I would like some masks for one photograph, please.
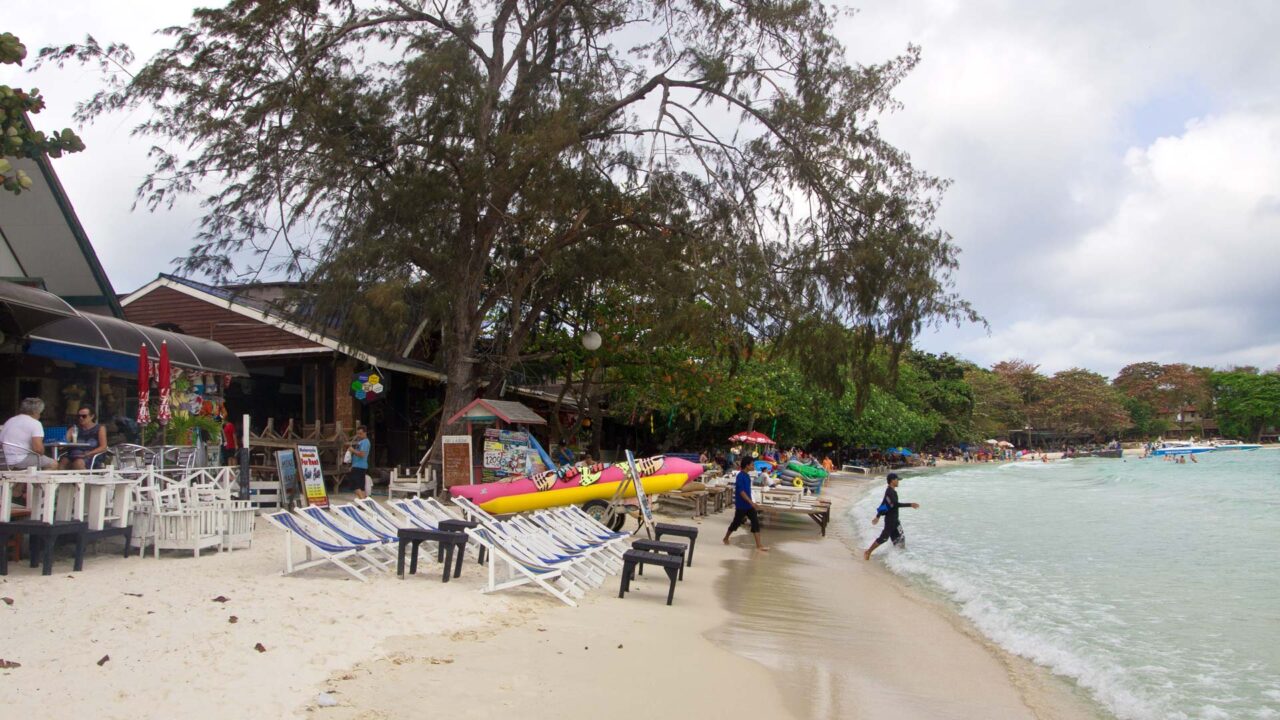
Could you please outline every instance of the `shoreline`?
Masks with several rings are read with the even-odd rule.
[[[0,671],[10,688],[5,706],[34,717],[170,717],[176,710],[195,717],[262,716],[365,720],[420,717],[427,711],[477,719],[508,709],[530,718],[596,718],[605,712],[625,717],[656,712],[738,714],[760,717],[1097,719],[1064,681],[988,642],[939,599],[931,599],[883,567],[854,556],[846,514],[855,494],[875,481],[874,477],[831,482],[836,515],[824,540],[808,519],[764,523],[764,540],[774,551],[755,554],[748,533],[740,531],[729,546],[719,543],[732,512],[704,517],[693,561],[671,607],[665,606],[666,576],[649,572],[619,601],[615,576],[573,609],[531,589],[480,595],[484,570],[468,558],[461,577],[443,585],[430,558],[417,576],[382,576],[363,584],[327,568],[282,578],[282,533],[260,522],[252,549],[200,557],[125,558],[103,554],[89,556],[84,572],[71,574],[64,556],[47,579],[25,567],[0,580],[0,594],[16,601],[0,607],[6,645],[1,656],[23,666]],[[689,525],[688,517],[662,518]]]
[[[786,680],[780,684],[795,715],[805,717],[902,718],[1027,718],[1070,720],[1099,720],[1112,717],[1072,683],[994,644],[973,627],[943,596],[933,596],[873,560],[865,562],[846,516],[853,499],[883,478],[855,476],[838,478],[827,487],[838,508],[825,540],[806,536],[801,525],[764,527],[765,540],[784,561],[770,580],[775,593],[745,593],[730,573],[719,578],[721,599],[735,610],[713,637],[721,644],[758,661]]]

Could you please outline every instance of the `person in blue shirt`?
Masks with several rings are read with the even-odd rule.
[[[735,514],[723,539],[724,544],[729,544],[729,538],[745,521],[750,520],[750,530],[754,538],[756,549],[760,551],[768,551],[767,547],[762,544],[758,511],[752,497],[752,482],[750,472],[755,462],[750,456],[744,456],[739,463],[740,470],[736,477],[734,490]]]
[[[343,480],[341,489],[353,490],[357,498],[363,499],[367,495],[365,489],[371,451],[371,442],[368,438],[367,426],[361,425],[357,429],[353,440],[349,446],[349,450],[351,457],[351,469]]]

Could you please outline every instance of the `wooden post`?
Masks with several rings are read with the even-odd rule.
[[[350,392],[349,384],[355,369],[354,362],[344,357],[341,361],[335,363],[334,396],[335,422],[340,423],[342,427],[354,429],[359,424],[356,407],[357,402]]]

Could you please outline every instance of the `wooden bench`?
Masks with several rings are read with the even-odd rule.
[[[831,506],[828,501],[814,501],[810,503],[798,503],[786,505],[772,504],[765,502],[757,503],[757,507],[761,511],[761,515],[802,515],[810,518],[820,527],[821,535],[825,537],[827,526],[830,520]]]
[[[677,556],[632,549],[625,552],[623,556],[623,568],[619,594],[618,598],[623,598],[630,589],[631,580],[638,567],[648,564],[662,567],[668,576],[670,582],[667,600],[667,605],[672,605],[678,575],[683,564],[681,558]]]
[[[691,566],[698,531],[697,527],[666,523],[654,523],[654,540],[660,540],[664,534],[689,539],[689,547],[686,562],[687,566]]]

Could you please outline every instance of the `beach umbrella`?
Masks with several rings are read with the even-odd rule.
[[[160,347],[158,373],[158,384],[159,400],[156,419],[162,426],[167,424],[171,418],[170,397],[170,391],[171,373],[167,341],[163,341]]]
[[[1004,448],[1010,448],[1014,447],[1013,443],[1007,441],[999,441],[998,446]]]
[[[776,445],[775,441],[762,433],[755,431],[745,431],[729,437],[729,441],[733,442],[750,443],[764,445]]]
[[[991,445],[998,445],[999,441],[995,439],[987,439],[984,443]]]
[[[139,353],[138,378],[138,402],[137,421],[140,426],[150,423],[149,404],[150,368],[147,345],[142,343]]]

